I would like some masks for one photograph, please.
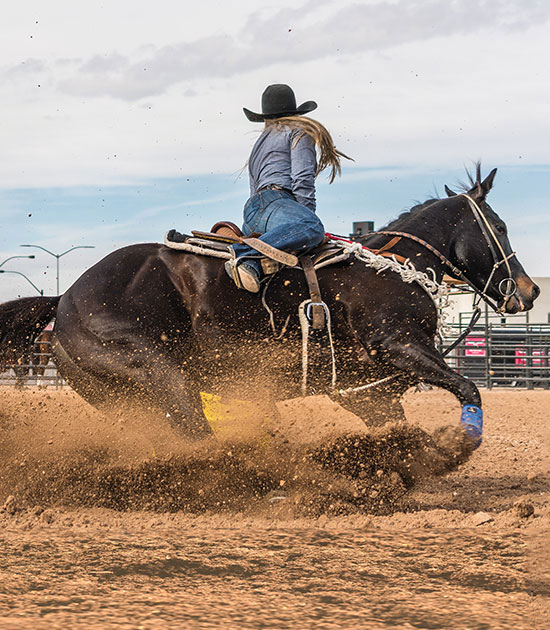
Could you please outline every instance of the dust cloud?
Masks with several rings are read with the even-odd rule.
[[[192,445],[177,438],[165,419],[126,409],[115,417],[98,413],[69,392],[48,393],[33,392],[26,395],[12,393],[9,403],[3,405],[0,445],[0,502],[13,494],[21,507],[97,507],[126,510],[184,511],[194,513],[216,511],[258,514],[277,503],[282,516],[291,517],[363,513],[386,514],[415,508],[408,494],[419,479],[448,472],[466,460],[473,450],[470,441],[458,427],[439,428],[432,435],[417,426],[395,424],[368,430],[360,423],[363,432],[339,434],[312,426],[311,412],[294,405],[283,420],[315,437],[296,444],[287,439],[277,425],[254,424],[253,412],[249,409],[240,418],[236,410],[214,438]],[[324,414],[325,425],[334,426],[329,412]]]

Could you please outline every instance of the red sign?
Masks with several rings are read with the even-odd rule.
[[[471,357],[486,357],[486,351],[485,347],[486,345],[484,337],[480,337],[468,336],[465,341],[465,346],[464,355]]]
[[[532,363],[535,366],[541,366],[546,364],[546,362],[544,359],[540,358],[533,358]],[[544,357],[545,353],[543,349],[534,349],[532,353],[534,357]]]
[[[526,356],[526,350],[521,348],[516,348],[515,351],[515,362],[514,360],[515,365],[523,366],[527,366],[527,362],[526,358],[521,358]]]
[[[540,348],[531,350],[532,362],[532,366],[543,366],[547,365],[546,353],[544,349]],[[515,348],[515,365],[523,366],[527,366],[527,350],[524,348]]]

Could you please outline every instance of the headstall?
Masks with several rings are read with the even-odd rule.
[[[470,286],[474,292],[497,312],[502,312],[507,302],[516,292],[517,288],[516,283],[512,276],[509,260],[516,255],[516,251],[506,255],[489,222],[480,207],[468,194],[463,193],[459,196],[465,197],[487,243],[493,259],[493,267],[482,290],[475,286],[473,282],[445,256],[429,243],[419,237],[408,233],[395,231],[377,231],[371,235],[387,235],[403,237],[416,242],[432,253],[448,268],[453,276],[461,280]],[[501,280],[498,286],[498,290],[505,299],[501,308],[487,295],[487,290],[491,283],[495,273],[502,264],[505,264],[508,272],[508,277]],[[500,260],[495,247],[495,243],[501,255]],[[474,308],[478,306],[479,299],[474,304]]]

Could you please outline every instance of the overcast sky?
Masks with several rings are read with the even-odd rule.
[[[219,217],[238,221],[247,193],[246,173],[240,172],[260,128],[243,117],[242,106],[259,112],[261,93],[269,83],[284,82],[293,86],[299,102],[314,99],[320,106],[313,115],[330,127],[338,146],[356,160],[345,165],[344,176],[330,187],[319,181],[318,208],[328,230],[348,232],[353,220],[374,219],[379,227],[413,202],[424,199],[462,176],[463,166],[481,158],[486,168],[500,167],[490,202],[510,226],[512,241],[532,276],[550,275],[550,264],[536,253],[546,250],[550,226],[546,191],[550,169],[550,46],[550,4],[545,0],[476,0],[310,1],[296,0],[220,2],[105,0],[26,2],[4,6],[0,31],[3,53],[0,59],[0,137],[2,149],[0,175],[0,263],[9,256],[28,253],[18,245],[29,242],[59,252],[76,245],[95,245],[95,250],[76,250],[62,260],[62,290],[88,266],[112,249],[135,241],[160,240],[168,227],[207,229]],[[12,260],[2,268],[22,271],[48,293],[55,292],[55,260],[36,249],[36,260]],[[33,293],[32,287],[15,274],[0,275],[0,300]]]

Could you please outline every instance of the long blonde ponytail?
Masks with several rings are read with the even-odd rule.
[[[317,169],[316,176],[328,167],[332,167],[328,183],[332,183],[337,175],[341,175],[341,158],[352,159],[336,148],[330,133],[321,123],[311,118],[302,116],[286,116],[273,119],[269,119],[265,120],[266,127],[286,126],[295,129],[299,129],[301,132],[294,141],[294,145],[305,135],[309,136],[315,143],[319,149],[320,155]]]

